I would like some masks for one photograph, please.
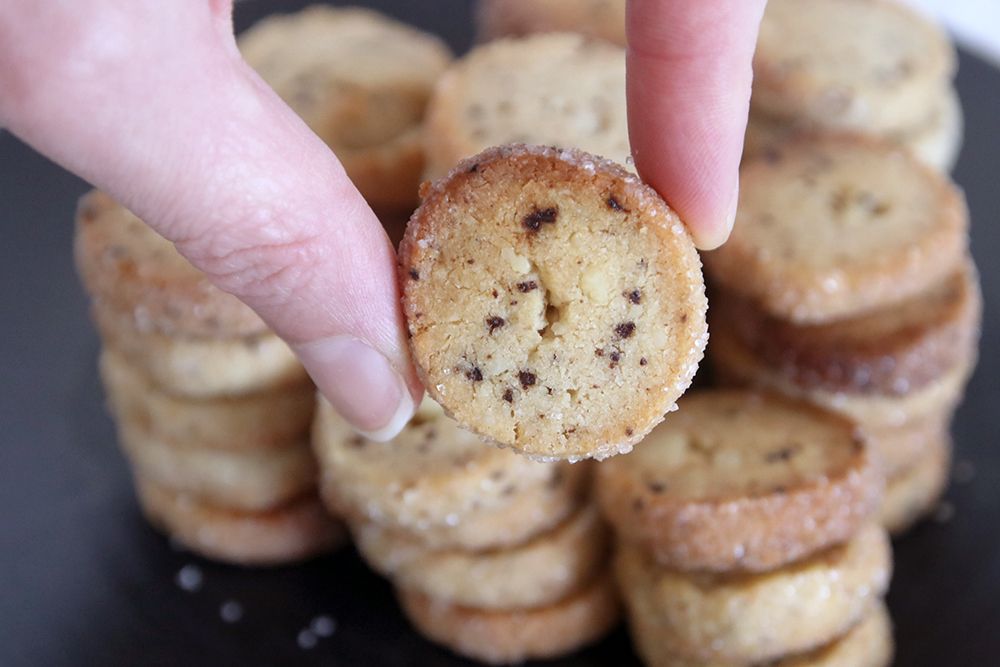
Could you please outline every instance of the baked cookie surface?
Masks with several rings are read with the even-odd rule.
[[[412,218],[400,249],[400,277],[413,357],[429,394],[460,424],[496,442],[540,459],[602,458],[627,451],[661,420],[690,383],[707,342],[706,302],[698,255],[683,223],[654,192],[618,166],[578,151],[514,145],[491,149],[461,163],[450,175],[425,191],[424,202]]]
[[[512,35],[522,35],[544,32],[573,32],[609,41],[624,46],[625,42],[625,0],[479,0],[477,12],[477,23],[480,38],[486,40]]]

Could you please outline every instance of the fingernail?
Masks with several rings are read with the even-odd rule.
[[[384,442],[396,436],[411,418],[414,410],[414,401],[403,378],[392,366],[385,356],[359,339],[348,336],[339,336],[299,346],[296,350],[322,393],[335,409],[363,435],[375,441]]]

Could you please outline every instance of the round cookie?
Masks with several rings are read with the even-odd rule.
[[[625,24],[625,0],[479,0],[476,18],[479,38],[484,41],[507,36],[525,35],[534,33],[573,32],[595,38],[606,40],[622,46],[626,45]]]
[[[137,475],[135,481],[141,506],[149,521],[192,551],[210,559],[245,566],[272,566],[298,562],[332,550],[344,542],[347,533],[342,524],[328,515],[315,495],[309,494],[284,506],[265,512],[242,512],[215,507],[175,492]]]
[[[514,664],[533,659],[546,659],[564,655],[597,641],[611,630],[619,620],[620,608],[616,590],[609,576],[602,575],[580,591],[561,601],[548,606],[506,610],[484,610],[461,606],[403,589],[398,590],[399,600],[405,614],[419,631],[434,642],[445,645],[459,655],[490,664]]]
[[[250,512],[273,509],[316,488],[316,465],[308,443],[302,442],[280,449],[254,450],[215,450],[193,446],[176,446],[162,442],[139,425],[121,421],[118,425],[120,442],[134,469],[144,478],[180,493],[187,494],[216,507]]]
[[[595,42],[575,34],[539,34],[528,37],[505,39],[478,47],[454,64],[438,81],[428,107],[426,126],[427,178],[435,179],[446,175],[458,161],[490,147],[514,142],[577,148],[624,163],[630,154],[625,99],[625,52],[621,47]]]
[[[452,59],[448,48],[438,38],[368,9],[313,6],[294,14],[273,16],[261,21],[240,36],[239,45],[244,58],[276,92],[336,154],[354,184],[376,210],[395,210],[415,206],[423,163],[421,128],[426,104],[435,81]]]
[[[781,658],[767,663],[767,667],[889,667],[894,653],[891,618],[883,601],[877,600],[861,621],[843,636],[824,646],[804,654]],[[643,619],[635,619],[631,624],[631,633],[637,650],[647,667],[745,667],[745,665],[723,662],[692,660],[670,654],[669,647],[660,640],[655,625],[643,623]]]
[[[430,399],[425,399],[412,420],[397,437],[386,443],[372,441],[359,435],[322,399],[318,408],[313,442],[321,465],[324,492],[340,514],[355,514],[376,522],[420,532],[433,527],[456,527],[471,515],[506,508],[521,494],[558,482],[568,473],[567,464],[540,463],[486,444],[445,416],[441,408]]]
[[[77,208],[74,252],[78,270],[87,291],[93,299],[109,308],[130,314],[139,330],[170,335],[217,337],[253,336],[266,332],[266,326],[252,310],[233,296],[220,290],[178,253],[174,246],[126,209],[101,192],[93,191],[81,198]]]
[[[436,551],[429,549],[416,537],[395,532],[370,522],[351,527],[358,550],[373,569],[392,579],[397,586],[459,605],[483,609],[511,609],[543,606],[557,602],[591,581],[606,564],[608,553],[607,531],[594,507],[585,507],[554,529],[539,535],[523,544],[508,548],[477,552],[458,550]]]
[[[685,571],[764,571],[774,569],[849,539],[878,509],[883,485],[881,469],[851,422],[835,414],[773,395],[718,390],[694,393],[680,400],[678,412],[652,432],[636,451],[598,466],[595,489],[602,510],[622,537],[650,553],[662,566]]]
[[[427,390],[460,424],[500,444],[541,459],[600,459],[627,451],[661,421],[690,383],[707,342],[706,302],[699,258],[684,224],[652,190],[618,166],[578,151],[515,145],[488,150],[461,163],[448,177],[425,189],[423,203],[411,219],[399,253],[404,306],[414,361]]]
[[[879,515],[879,521],[892,535],[897,536],[905,532],[934,508],[946,489],[949,481],[952,443],[949,435],[945,432],[912,465],[889,478],[884,499]]]
[[[956,67],[956,54],[946,35],[914,11],[890,0],[771,0],[764,13],[754,58],[753,106],[772,117],[797,119],[822,128],[885,133],[918,126],[924,119],[926,106],[950,79]]]
[[[982,307],[982,301],[975,268],[967,259],[960,269],[926,291],[876,311],[837,321],[819,324],[797,324],[766,314],[753,302],[728,291],[720,292],[713,300],[711,319],[713,331],[725,330],[726,334],[738,337],[743,347],[762,363],[798,386],[822,389],[829,392],[870,393],[882,395],[905,395],[932,383],[967,359],[978,340]]]
[[[92,313],[99,332],[106,345],[124,357],[128,364],[139,369],[162,391],[195,399],[238,396],[279,389],[311,386],[306,372],[289,346],[274,334],[268,332],[237,338],[190,338],[171,336],[138,328],[137,323],[129,314],[109,309],[106,304],[98,302],[92,306]]]
[[[840,319],[889,305],[927,291],[957,270],[966,255],[968,216],[962,195],[945,177],[918,162],[909,152],[883,140],[849,135],[810,135],[793,140],[743,163],[739,204],[732,236],[724,246],[705,255],[706,268],[721,287],[753,299],[769,314],[795,322],[814,323]]]
[[[844,634],[861,619],[874,600],[886,591],[891,571],[891,550],[886,532],[878,525],[868,524],[849,542],[780,569],[764,573],[748,574],[682,574],[660,567],[637,546],[620,545],[616,558],[616,571],[630,617],[656,629],[661,642],[676,655],[693,660],[754,664],[817,648]]]
[[[877,433],[936,418],[953,410],[960,400],[975,360],[975,350],[969,352],[973,358],[967,357],[930,384],[904,395],[867,394],[802,387],[753,357],[728,328],[714,327],[710,352],[712,366],[717,382],[724,386],[754,386],[772,390],[794,399],[804,400],[845,415],[867,431]]]
[[[138,425],[158,440],[171,445],[228,450],[247,450],[280,448],[305,441],[308,437],[315,406],[315,390],[310,383],[273,391],[242,396],[192,400],[165,393],[156,388],[142,373],[128,364],[122,355],[107,347],[100,356],[100,373],[113,412],[118,421]]]

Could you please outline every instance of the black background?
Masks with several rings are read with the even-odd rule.
[[[396,609],[389,586],[363,568],[351,550],[295,568],[253,572],[211,564],[175,550],[143,522],[133,499],[126,467],[116,448],[96,374],[97,343],[71,261],[71,220],[75,199],[87,189],[84,183],[52,165],[5,133],[0,136],[0,374],[0,665],[459,665],[465,663],[422,641],[407,626]],[[966,189],[973,217],[973,250],[981,270],[986,302],[981,361],[955,425],[959,461],[973,476],[953,485],[946,498],[950,508],[897,543],[896,573],[889,598],[897,630],[899,666],[991,665],[1000,662],[1000,382],[1000,324],[998,320],[1000,208],[1000,71],[964,54],[957,83],[966,109],[967,141],[955,178]],[[459,53],[471,42],[470,5],[464,1],[407,2],[385,0],[365,3],[446,37]],[[599,646],[557,664],[569,665],[633,664],[623,630]],[[335,634],[307,651],[296,645],[299,632],[318,614],[330,614],[339,624]],[[238,2],[236,21],[239,29],[271,11],[296,9],[306,2]],[[173,581],[180,567],[194,563],[203,570],[205,583],[198,592],[185,592]],[[242,621],[229,625],[220,620],[219,606],[229,599],[242,604]]]

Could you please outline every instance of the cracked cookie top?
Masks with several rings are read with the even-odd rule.
[[[448,177],[423,190],[423,203],[411,219],[399,253],[403,300],[414,359],[429,393],[462,425],[494,441],[538,458],[561,459],[603,458],[628,450],[662,420],[691,381],[707,341],[706,302],[699,258],[684,224],[654,191],[617,165],[579,151],[512,145],[488,150],[459,164]]]

